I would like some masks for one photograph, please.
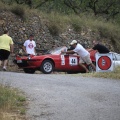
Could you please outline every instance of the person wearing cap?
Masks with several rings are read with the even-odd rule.
[[[30,35],[29,39],[24,42],[23,46],[23,50],[24,50],[26,54],[31,55],[36,55],[36,49],[35,51],[36,44],[34,40],[33,41],[34,36],[32,35]]]
[[[87,74],[89,71],[85,65],[82,63],[86,63],[87,65],[91,65],[94,70],[96,70],[96,69],[90,58],[90,53],[80,44],[75,40],[74,40],[69,44],[75,49],[71,50],[66,51],[68,52],[62,51],[61,52],[61,53],[72,54],[76,53],[80,56],[80,60],[79,65],[83,68],[84,68]]]
[[[9,35],[9,31],[7,30],[5,30],[3,35],[1,36],[0,37],[0,65],[1,67],[3,61],[3,70],[6,71],[7,70],[7,66],[8,60],[10,53],[13,54],[13,50],[14,50],[13,44],[14,44],[12,39]]]
[[[98,52],[102,54],[109,53],[110,52],[108,48],[105,46],[101,44],[96,40],[92,40],[94,41],[92,42],[94,46],[93,48],[88,50],[89,52],[93,50],[97,50]]]

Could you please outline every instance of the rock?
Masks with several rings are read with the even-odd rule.
[[[92,47],[91,43],[91,39],[92,40],[97,37],[98,38],[100,38],[100,36],[99,34],[95,34],[90,28],[81,30],[81,33],[75,32],[73,28],[70,27],[72,26],[68,26],[66,31],[63,33],[59,33],[59,35],[55,36],[51,35],[49,29],[43,19],[43,21],[42,22],[42,18],[39,16],[31,14],[32,15],[28,16],[27,20],[25,21],[18,16],[17,16],[9,11],[3,11],[1,12],[0,13],[0,34],[2,34],[4,29],[8,28],[10,32],[10,36],[12,37],[15,44],[16,51],[15,49],[16,55],[19,51],[19,49],[26,39],[28,39],[28,38],[30,34],[34,34],[34,41],[35,39],[36,43],[40,43],[37,45],[37,49],[42,50],[48,48],[46,49],[51,49],[53,45],[59,46],[63,46],[64,45],[68,46],[70,42],[74,39],[78,40],[78,42],[86,46],[87,47]],[[113,48],[108,39],[109,43],[106,44],[110,44],[110,45],[108,46]]]

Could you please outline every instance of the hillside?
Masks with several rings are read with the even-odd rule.
[[[38,52],[40,51],[44,51],[48,49],[50,49],[54,46],[68,45],[71,40],[75,39],[79,41],[79,43],[83,44],[88,48],[92,47],[91,42],[92,40],[96,39],[100,41],[104,44],[112,51],[120,52],[119,45],[120,47],[120,37],[119,32],[120,34],[120,28],[118,24],[117,23],[109,22],[100,17],[98,18],[95,17],[90,15],[84,15],[84,14],[79,16],[74,14],[67,15],[56,12],[47,13],[39,10],[33,9],[31,9],[24,5],[9,5],[3,4],[1,1],[0,6],[0,27],[0,33],[1,35],[4,29],[9,29],[10,33],[11,38],[12,37],[15,44],[15,51],[18,52],[24,42],[28,37],[30,34],[34,34],[36,43],[37,43],[37,48]]]

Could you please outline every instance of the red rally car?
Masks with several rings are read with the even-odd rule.
[[[21,56],[17,55],[14,60],[14,63],[18,65],[19,68],[23,69],[25,73],[33,73],[37,70],[38,70],[44,73],[45,74],[49,74],[53,71],[60,71],[70,73],[81,73],[86,71],[83,68],[79,66],[79,62],[80,58],[78,55],[72,54],[67,55],[69,54],[61,54],[61,50],[63,50],[67,51],[67,47],[63,46],[64,47],[59,47],[54,49],[47,52],[46,53],[45,55],[38,55],[34,56],[34,55],[25,56]],[[93,63],[94,61],[95,63],[95,56],[94,58],[96,51],[92,51],[91,53],[90,51],[90,55]],[[91,70],[92,70],[92,68],[88,66],[88,69]]]

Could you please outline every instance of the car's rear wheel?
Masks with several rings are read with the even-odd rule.
[[[31,74],[35,73],[35,69],[31,68],[25,68],[23,69],[25,73],[31,73]]]
[[[42,64],[40,70],[41,68],[41,71],[45,74],[49,74],[53,71],[54,67],[54,65],[52,61],[50,60],[44,60]]]

